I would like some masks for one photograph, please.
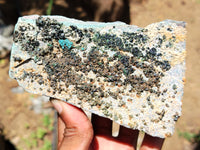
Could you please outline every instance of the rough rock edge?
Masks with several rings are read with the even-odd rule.
[[[172,135],[174,128],[174,126],[175,122],[172,122],[168,132],[170,134],[162,133],[157,133],[158,129],[152,133],[152,131],[146,128],[142,129],[138,127],[138,128],[133,127],[134,129],[138,129],[143,131],[153,136],[157,136],[163,138],[167,137],[168,136]],[[184,60],[181,63],[180,60],[177,61],[180,61],[175,64],[175,67],[176,65],[180,63],[183,64],[180,66],[178,65],[179,71],[178,71],[181,75],[180,74],[179,78],[181,77],[183,78],[184,76],[184,68],[185,64],[184,59],[185,59],[185,55],[184,55],[182,60]],[[178,26],[184,27],[185,29],[185,23],[183,22],[175,21],[171,20],[167,20],[167,21],[160,22],[159,24],[174,24],[174,23]],[[183,86],[181,86],[179,90],[180,92],[179,99],[177,100],[178,104],[175,104],[178,106],[174,106],[174,109],[181,109],[181,102],[180,100],[182,96],[183,92]],[[121,29],[122,28],[125,26],[131,27],[130,26],[120,22],[121,23],[118,22],[114,23],[109,23],[110,27],[111,26],[115,25],[116,27],[119,23],[119,29],[121,25]],[[45,95],[45,92],[35,91],[31,89],[30,90],[25,88],[28,92],[34,93],[37,94],[41,94]],[[18,24],[20,21],[26,21],[26,18],[36,18],[39,16],[30,16],[19,19]],[[11,64],[10,71],[9,73],[11,77],[11,78],[15,78],[12,74],[11,72],[13,64],[12,65],[12,61]],[[105,117],[104,115],[98,113],[100,112],[96,111],[93,110],[92,113],[97,113],[95,114],[101,115]],[[78,25],[79,23],[83,23],[85,22],[73,20],[73,21],[75,25],[77,21]],[[20,83],[20,81],[18,81],[19,85],[23,87],[27,87],[22,83]],[[59,98],[55,95],[48,95],[47,93],[47,97],[48,96]],[[109,24],[100,23],[100,27],[101,25],[103,26],[105,26]],[[99,24],[97,23],[92,22],[93,25]],[[185,47],[184,43],[182,46],[183,50]],[[11,61],[12,60],[13,50],[12,49]],[[135,30],[139,28],[135,26],[131,26],[136,28]],[[178,115],[179,117],[181,113],[180,111],[182,110],[179,110],[179,115]],[[129,127],[128,125],[123,124],[124,126]],[[64,17],[60,17],[62,18],[60,21],[64,19]],[[65,101],[66,99],[62,98],[61,99]],[[119,123],[120,123],[120,119],[119,121],[115,121]],[[55,18],[57,18],[57,16],[52,17]],[[147,28],[152,25],[150,25],[145,28]],[[15,48],[15,44],[13,47],[13,49]],[[68,21],[72,19],[67,19]],[[74,103],[69,101],[69,103]],[[81,106],[75,105],[79,107]],[[88,109],[82,108],[86,110]],[[110,118],[108,119],[112,119],[114,118]],[[88,22],[89,23],[91,24],[91,22]],[[16,27],[14,28],[17,28],[17,24]],[[181,80],[183,80],[182,79],[178,79]],[[154,25],[153,23],[152,26]],[[180,85],[182,84],[181,82]],[[25,18],[25,20],[23,19]],[[87,21],[86,23],[87,25]]]

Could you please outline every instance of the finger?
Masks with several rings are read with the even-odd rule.
[[[156,137],[153,137],[147,134],[145,134],[144,139],[142,143],[141,148],[140,150],[160,150],[161,149],[164,142],[164,139]]]
[[[65,125],[60,116],[58,114],[58,146],[59,148],[61,144],[64,137],[63,132],[64,134],[65,129]]]
[[[92,121],[94,133],[96,135],[102,135],[111,136],[112,134],[112,121],[109,119],[103,117],[97,116],[99,115],[92,114]]]
[[[53,105],[58,112],[61,118],[65,125],[64,133],[63,134],[63,138],[59,148],[57,149],[62,150],[75,150],[73,149],[82,150],[87,150],[93,138],[93,133],[92,126],[90,122],[84,112],[80,109],[65,102],[57,100],[53,99],[55,100],[51,100]],[[63,130],[63,127],[61,127],[61,130]],[[61,131],[58,133],[61,134]],[[61,138],[60,134],[59,137]]]
[[[139,132],[140,131],[131,129],[121,126],[120,127],[118,138],[119,140],[128,144],[132,146],[136,149],[138,136],[139,134]]]

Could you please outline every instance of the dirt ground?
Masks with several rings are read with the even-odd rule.
[[[180,132],[194,133],[198,134],[200,130],[200,100],[199,96],[200,88],[200,41],[199,43],[200,35],[200,0],[134,0],[130,0],[130,23],[139,26],[144,27],[149,24],[167,19],[179,20],[187,22],[187,49],[186,68],[187,66],[186,75],[186,84],[185,84],[183,101],[182,114],[181,118],[177,122],[174,135],[171,137],[166,139],[164,145],[163,150],[198,150],[199,148],[194,148],[198,145],[190,142],[184,138],[179,136]],[[45,116],[36,114],[30,109],[31,104],[30,97],[34,96],[28,93],[18,94],[11,93],[11,88],[17,86],[17,82],[10,79],[8,75],[9,65],[9,59],[5,59],[0,62],[0,122],[4,127],[4,132],[5,138],[11,140],[9,141],[19,149],[30,149],[22,139],[25,139],[30,136],[33,131],[37,129],[37,127],[42,126],[42,118]],[[70,17],[81,18],[85,20],[92,20],[94,16],[90,15],[81,7],[77,7],[76,12],[79,12],[79,16],[71,15],[69,11],[69,4],[64,0],[55,0],[52,14],[59,14],[58,10],[63,10],[60,14]],[[47,3],[45,3],[40,7],[35,6],[31,7],[26,5],[27,9],[21,10],[22,15],[37,14],[45,14]],[[0,8],[5,5],[4,9],[13,9],[12,5],[5,4],[5,0],[0,0]],[[14,20],[8,20],[8,22],[15,22],[16,16],[8,15],[9,19],[11,17],[15,18]],[[47,139],[51,140],[51,135],[47,135]],[[38,147],[42,145],[40,141]],[[40,148],[31,148],[35,150]],[[65,10],[68,13],[64,14]],[[27,124],[30,126],[27,128]],[[12,3],[8,0],[7,2]]]

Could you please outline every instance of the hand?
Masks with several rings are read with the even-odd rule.
[[[96,115],[92,115],[92,124],[84,112],[80,109],[65,102],[53,99],[51,101],[53,105],[58,112],[59,116],[58,117],[58,150],[136,150],[138,135],[139,131],[130,129],[120,126],[120,129],[118,137],[112,137],[112,121],[106,118],[101,117]],[[149,135],[145,134],[145,136],[140,150],[157,150],[161,149],[162,145],[163,145],[164,139],[153,137]]]

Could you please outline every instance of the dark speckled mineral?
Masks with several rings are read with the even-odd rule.
[[[40,94],[61,99],[85,110],[106,117],[119,123],[127,127],[141,130],[153,136],[157,136],[163,138],[172,135],[175,123],[181,114],[181,100],[183,93],[183,81],[185,70],[185,23],[176,21],[168,20],[158,23],[152,24],[144,28],[127,25],[121,22],[107,23],[84,22],[59,16],[26,16],[19,19],[15,27],[14,40],[11,57],[10,76],[18,81],[18,83],[28,91],[32,93]]]

